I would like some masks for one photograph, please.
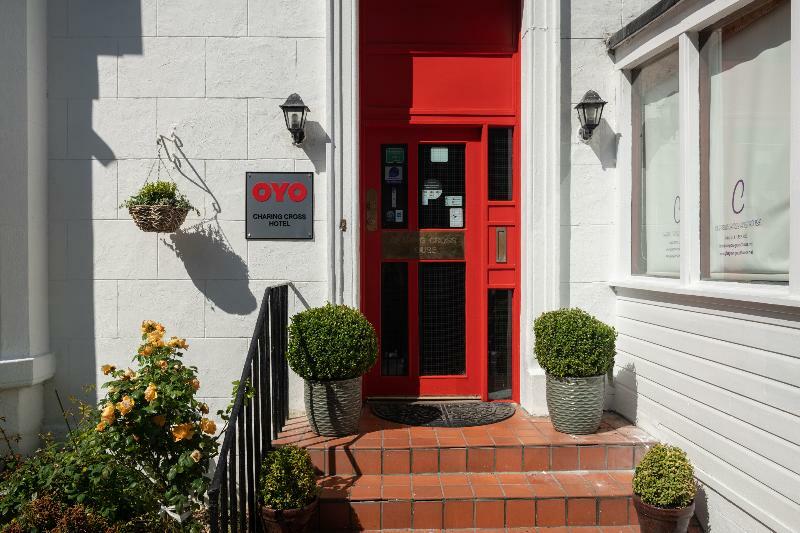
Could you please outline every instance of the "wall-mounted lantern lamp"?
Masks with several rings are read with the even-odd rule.
[[[279,106],[283,110],[287,128],[292,136],[294,145],[298,146],[302,144],[305,137],[304,131],[306,120],[306,115],[310,110],[304,103],[300,96],[296,93],[292,93],[287,99],[285,103]]]
[[[579,133],[579,137],[585,142],[591,139],[593,131],[599,124],[602,116],[602,112],[604,107],[607,102],[602,99],[596,91],[592,90],[588,90],[579,103],[575,106],[581,126]]]

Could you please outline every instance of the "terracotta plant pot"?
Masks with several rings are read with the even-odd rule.
[[[260,505],[261,522],[264,533],[303,533],[312,531],[311,522],[317,508],[319,499],[315,498],[312,502],[303,508],[282,510],[274,510],[264,505]]]
[[[642,501],[638,495],[634,494],[633,499],[634,505],[637,512],[641,533],[686,533],[688,529],[689,523],[694,513],[695,507],[694,500],[689,506],[681,508],[664,508],[653,506]]]

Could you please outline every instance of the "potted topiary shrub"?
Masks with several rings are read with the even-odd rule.
[[[599,426],[603,410],[605,375],[612,367],[614,362],[616,333],[614,329],[582,310],[576,308],[559,310],[543,313],[534,322],[535,342],[535,354],[540,366],[546,371],[546,395],[549,414],[556,431],[572,434],[589,434],[595,432]]]
[[[177,186],[174,182],[160,181],[146,182],[138,192],[123,203],[121,207],[126,207],[137,226],[144,232],[164,232],[168,233],[175,232],[185,220],[189,211],[193,210],[199,214],[198,210],[192,206],[186,197],[177,190]]]
[[[260,512],[263,529],[266,533],[299,532],[308,531],[311,519],[318,504],[318,489],[316,483],[314,467],[307,450],[288,445],[266,453],[262,462],[260,481]]]
[[[636,468],[632,483],[634,492],[633,499],[642,532],[651,533],[685,533],[694,513],[696,488],[693,468],[684,451],[677,447],[657,444],[646,453]]]
[[[292,369],[305,380],[305,405],[308,420],[313,431],[319,435],[330,436],[343,436],[357,433],[362,404],[361,378],[375,363],[378,348],[377,337],[373,326],[358,310],[342,305],[328,304],[322,307],[310,309],[297,314],[290,321],[287,359]]]

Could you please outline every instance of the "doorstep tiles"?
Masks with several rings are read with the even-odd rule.
[[[432,473],[437,472],[487,472],[601,470],[629,470],[636,464],[652,439],[645,433],[614,413],[606,412],[597,434],[581,436],[564,435],[554,430],[548,418],[528,416],[521,408],[508,420],[487,426],[460,428],[425,428],[404,426],[376,418],[365,406],[358,435],[341,438],[329,438],[312,435],[305,419],[292,419],[276,441],[275,445],[292,444],[308,448],[316,469],[327,475]]]

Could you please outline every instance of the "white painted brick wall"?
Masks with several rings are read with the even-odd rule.
[[[52,347],[58,358],[57,373],[45,397],[56,387],[63,396],[80,395],[82,385],[103,383],[98,367],[106,361],[127,366],[138,343],[138,329],[143,318],[162,320],[169,333],[189,338],[187,362],[199,366],[202,396],[213,406],[225,407],[233,379],[238,379],[265,287],[285,281],[295,282],[289,296],[291,312],[325,303],[327,297],[325,227],[326,200],[325,159],[325,5],[324,1],[188,0],[49,0],[49,232]],[[315,237],[313,241],[247,242],[244,233],[244,179],[246,171],[295,171],[315,171]],[[171,145],[171,155],[180,157],[181,169],[161,170],[161,178],[171,177],[201,213],[190,213],[181,234],[146,234],[137,229],[121,203],[143,184],[157,159],[156,135],[171,136],[174,132],[182,142],[182,154]],[[312,108],[306,147],[294,148],[278,107],[292,91],[300,93]],[[47,424],[56,428],[63,424],[56,404],[46,400]],[[294,380],[295,399],[302,387]]]

